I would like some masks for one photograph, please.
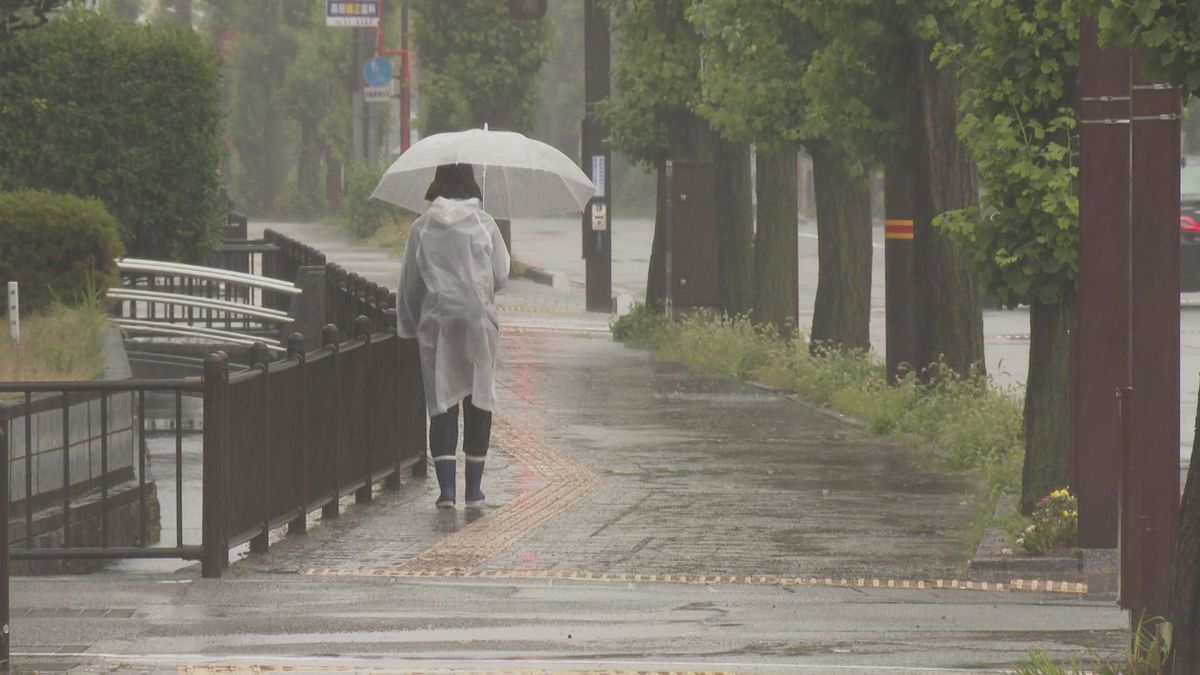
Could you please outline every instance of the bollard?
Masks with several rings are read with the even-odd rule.
[[[304,429],[301,433],[300,464],[301,468],[300,497],[298,507],[298,516],[288,523],[288,535],[305,535],[307,530],[307,507],[306,500],[310,493],[309,457],[311,452],[310,435]],[[308,407],[309,395],[308,376],[305,367],[306,357],[304,336],[299,332],[289,335],[287,342],[287,357],[297,361],[301,370],[301,380],[300,389],[304,394],[304,407],[301,412],[300,425],[307,425],[310,419]]]
[[[342,444],[341,429],[342,424],[340,387],[338,382],[333,393],[334,401],[332,413],[335,443],[332,448],[324,448],[325,452],[331,453],[332,457],[331,478],[334,486],[332,490],[331,501],[322,507],[322,518],[334,518],[340,516],[340,496],[338,488],[340,477],[339,468]],[[337,326],[333,324],[327,324],[322,330],[322,347],[332,351],[332,357],[334,361],[334,372],[340,377],[341,370],[336,367],[340,349],[340,332]]]
[[[269,380],[271,355],[265,344],[261,342],[254,342],[250,348],[250,368],[257,368],[262,372],[264,395],[264,404],[266,411],[265,419],[257,420],[257,423],[266,425],[267,429],[266,447],[252,449],[262,454],[258,469],[259,476],[258,489],[263,503],[262,510],[262,532],[249,541],[250,552],[263,553],[269,551],[269,534],[271,479],[271,457],[272,439],[270,434],[271,406]]]
[[[11,280],[8,284],[8,312],[10,328],[10,334],[14,343],[20,343],[20,322],[19,299],[19,283]]]
[[[8,563],[9,545],[8,536],[3,536],[0,545],[0,566],[4,566],[0,573],[0,672],[6,673],[11,672],[10,632],[10,620],[9,567]],[[8,445],[5,425],[0,423],[0,448],[4,449],[5,456],[0,473],[0,522],[8,523],[10,467]],[[26,418],[32,417],[27,407]],[[32,501],[27,492],[26,501]]]
[[[361,451],[363,458],[363,469],[365,485],[356,492],[356,503],[362,504],[371,502],[373,477],[371,463],[373,447],[372,418],[370,400],[374,392],[373,377],[375,368],[372,362],[373,350],[371,343],[371,322],[369,318],[363,315],[359,315],[354,322],[356,338],[364,341],[362,357],[366,360],[367,366],[364,381],[365,391],[362,420],[363,434],[365,441],[362,445]]]
[[[201,564],[202,578],[219,578],[228,563],[228,541],[226,535],[224,507],[227,499],[226,478],[228,383],[229,368],[227,359],[221,354],[211,354],[204,360],[203,437],[202,535],[203,547]]]

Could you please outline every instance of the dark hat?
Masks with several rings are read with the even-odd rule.
[[[482,193],[474,178],[472,164],[445,164],[437,167],[434,179],[424,196],[428,202],[440,197],[451,199],[466,199],[473,198],[482,199]]]

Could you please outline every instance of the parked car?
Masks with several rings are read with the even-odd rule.
[[[1183,157],[1180,174],[1181,204],[1180,220],[1181,290],[1185,292],[1200,291],[1200,156]]]

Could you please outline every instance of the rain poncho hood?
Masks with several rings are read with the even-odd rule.
[[[438,197],[413,224],[407,241],[397,307],[398,332],[401,337],[418,339],[427,408],[430,415],[443,413],[469,395],[475,407],[493,411],[495,404],[494,375],[499,331],[495,294],[508,280],[510,258],[495,221],[481,209],[478,199],[455,200]]]

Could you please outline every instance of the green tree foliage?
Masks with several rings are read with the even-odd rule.
[[[44,25],[48,22],[51,14],[66,4],[68,0],[0,0],[0,41],[4,41],[15,37],[20,31],[31,30]]]
[[[1028,512],[1041,496],[1066,483],[1069,440],[1067,413],[1068,328],[1077,270],[1078,207],[1074,91],[1078,73],[1079,7],[1073,0],[1041,0],[1029,3],[1009,3],[996,0],[959,0],[958,18],[972,29],[968,44],[950,42],[940,45],[938,52],[943,67],[961,69],[961,119],[958,132],[979,167],[984,219],[974,207],[941,214],[936,223],[953,236],[981,276],[985,289],[1007,306],[1031,305],[1030,365],[1025,408],[1026,453],[1021,502]]]
[[[539,74],[535,128],[537,137],[570,156],[577,155],[580,139],[580,123],[584,110],[584,90],[581,77],[584,71],[583,40],[583,1],[549,3],[546,21],[550,24],[548,59]]]
[[[204,0],[204,32],[209,35],[214,50],[221,54],[225,81],[225,98],[229,113],[228,131],[231,154],[227,175],[230,193],[242,209],[258,213],[277,212],[308,218],[326,210],[326,192],[321,183],[321,171],[334,172],[334,183],[340,183],[340,166],[352,158],[351,99],[357,79],[354,65],[356,29],[327,27],[324,22],[325,0],[264,0],[253,2],[234,0]],[[395,32],[395,7],[388,6],[389,32]]]
[[[621,95],[601,105],[601,117],[609,129],[609,144],[633,161],[648,169],[653,169],[668,157],[670,130],[699,103],[700,37],[684,16],[692,0],[613,0],[612,28],[620,37],[621,45],[612,74],[613,88]]]
[[[808,136],[804,115],[806,99],[801,81],[817,38],[808,24],[784,9],[779,0],[746,4],[731,0],[696,0],[688,12],[688,18],[705,38],[702,44],[701,95],[696,108],[722,136],[731,141],[756,144],[758,213],[754,250],[754,306],[751,316],[757,323],[773,326],[782,336],[794,333],[797,315],[796,150]]]
[[[769,154],[781,150],[793,150],[812,136],[807,125],[807,94],[802,83],[812,54],[820,38],[806,21],[784,8],[782,0],[744,3],[733,0],[696,0],[688,16],[706,38],[703,43],[702,97],[697,106],[700,113],[727,139],[756,143],[757,151]]]
[[[289,140],[295,148],[294,170],[284,191],[285,203],[276,205],[280,211],[305,217],[315,216],[326,208],[320,173],[322,159],[332,158],[344,164],[352,159],[351,100],[355,79],[349,75],[353,69],[353,36],[351,31],[323,26],[324,1],[312,1],[302,24],[292,29],[295,35],[295,57],[288,63],[279,94],[279,100],[287,117],[294,125],[295,132]]]
[[[1129,47],[1138,54],[1149,75],[1165,77],[1189,95],[1200,94],[1200,7],[1192,0],[1087,0],[1087,9],[1095,10],[1102,44],[1117,44]]]
[[[226,27],[221,39],[229,39],[225,46],[229,118],[228,131],[233,151],[229,181],[230,192],[241,208],[253,213],[269,212],[282,189],[285,176],[285,127],[280,90],[289,65],[296,57],[296,34],[288,26],[302,20],[311,3],[284,2],[280,0],[262,0],[258,2],[212,2],[213,20]]]
[[[425,133],[482,126],[486,122],[493,128],[528,132],[533,126],[537,75],[549,50],[548,29],[545,21],[523,21],[510,18],[506,3],[489,0],[409,0],[415,14],[414,43],[422,61],[421,102],[421,129]]]
[[[215,59],[193,31],[153,29],[92,12],[78,12],[0,45],[0,189],[37,188],[99,198],[118,221],[125,245],[131,254],[170,259],[197,259],[212,245],[223,222],[223,206],[219,200],[220,112],[218,96],[219,71]]]
[[[115,259],[123,253],[117,223],[99,200],[34,190],[0,193],[0,279],[19,282],[22,308],[28,311],[42,310],[56,300],[75,302],[84,294],[109,285],[117,280]]]
[[[985,289],[1007,306],[1035,303],[1056,304],[1071,287],[1077,272],[1078,169],[1073,92],[1078,73],[1079,7],[1070,0],[1043,0],[1033,3],[1009,3],[998,0],[960,0],[962,19],[974,27],[971,46],[943,44],[940,53],[944,67],[961,68],[964,84],[960,100],[962,115],[958,133],[979,166],[983,195],[981,201],[986,217],[981,219],[976,208],[943,213],[937,224],[954,234],[981,274]]]
[[[810,136],[823,139],[840,154],[862,162],[885,162],[917,150],[905,127],[905,98],[913,84],[905,66],[912,60],[904,53],[911,50],[912,17],[906,3],[871,0],[787,0],[784,5],[821,35],[821,46],[813,52],[803,76],[803,88],[807,98],[806,123]]]

